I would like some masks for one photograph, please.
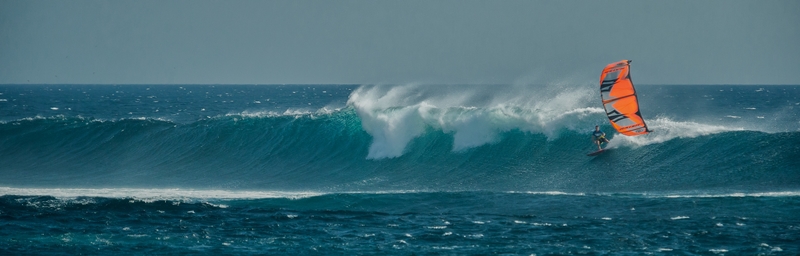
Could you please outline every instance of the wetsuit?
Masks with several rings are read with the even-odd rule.
[[[601,131],[594,131],[592,135],[594,136],[594,140],[597,141],[602,142],[600,143],[605,143],[609,142],[608,139],[605,138],[605,133],[604,133]]]

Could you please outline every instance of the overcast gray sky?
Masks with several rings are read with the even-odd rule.
[[[528,77],[599,79],[599,73],[606,64],[623,59],[633,59],[633,81],[644,84],[800,84],[800,1],[470,1],[466,0],[446,1],[214,1],[198,0],[18,1],[0,0],[0,83],[207,84],[353,83],[357,84],[388,83],[506,84]]]

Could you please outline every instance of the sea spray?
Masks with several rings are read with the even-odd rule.
[[[576,86],[564,88],[563,85],[553,86],[542,86],[502,85],[492,86],[446,85],[426,86],[415,84],[397,86],[380,85],[370,86],[363,86],[353,92],[347,103],[355,108],[362,122],[364,130],[373,137],[368,157],[376,159],[401,156],[410,141],[424,133],[427,129],[440,130],[454,137],[453,150],[458,151],[498,142],[500,133],[512,130],[546,134],[549,138],[556,138],[562,129],[582,130],[593,117],[596,121],[600,109],[591,107],[592,90]]]

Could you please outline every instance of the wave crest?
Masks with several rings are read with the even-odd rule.
[[[352,93],[347,104],[354,107],[362,123],[363,129],[373,137],[368,157],[372,159],[391,158],[401,156],[411,140],[420,136],[429,129],[440,130],[453,136],[453,150],[458,151],[497,142],[501,133],[513,130],[544,134],[551,139],[557,138],[562,129],[583,130],[588,126],[601,120],[599,114],[604,112],[601,108],[590,107],[595,104],[593,87],[552,84],[548,86],[498,85],[502,90],[493,87],[481,86],[459,85],[424,86],[416,84],[397,86],[370,85],[360,87]]]

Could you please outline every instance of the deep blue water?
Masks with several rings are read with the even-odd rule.
[[[546,85],[364,85],[0,85],[0,254],[110,254],[120,252],[154,254],[258,253],[263,254],[615,254],[798,254],[800,250],[800,98],[800,86],[712,86],[638,85],[640,109],[653,133],[633,138],[613,133],[603,112],[595,85],[550,84]],[[588,135],[597,124],[612,138],[607,152],[593,158],[585,155],[594,150]]]

